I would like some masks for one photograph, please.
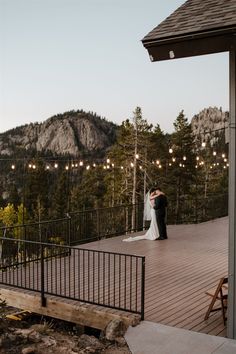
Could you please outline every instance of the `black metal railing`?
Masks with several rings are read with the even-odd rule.
[[[133,205],[123,205],[106,208],[95,209],[69,213],[66,218],[54,220],[0,228],[0,237],[4,237],[50,243],[71,245],[80,244],[113,236],[139,231],[143,229],[143,203]],[[197,223],[228,215],[228,195],[222,194],[204,198],[196,198],[182,197],[177,201],[169,198],[167,213],[167,224]],[[132,215],[135,214],[134,222],[132,225]]]
[[[61,219],[57,219],[48,221],[44,221],[19,225],[0,227],[0,237],[15,238],[13,239],[27,240],[39,242],[43,242],[57,244],[70,244],[70,218],[63,218]]]
[[[143,203],[133,205],[122,205],[111,207],[87,210],[83,211],[75,212],[68,214],[70,221],[70,244],[77,244],[85,240],[90,241],[122,234],[139,231],[143,229]],[[135,221],[132,226],[132,216],[134,212],[135,217]]]
[[[142,319],[144,318],[144,290],[145,268],[145,257],[133,255],[70,247],[69,246],[35,242],[31,241],[6,238],[0,238],[0,243],[6,247],[1,248],[0,261],[0,283],[11,286],[39,292],[41,293],[42,306],[46,306],[46,295],[53,295],[89,303],[140,314]],[[27,250],[28,260],[27,264],[21,261],[21,250]]]
[[[197,198],[181,197],[178,201],[176,200],[170,199],[168,204],[167,215],[167,224],[174,224],[197,223],[202,222],[229,215],[228,214],[228,194],[219,194],[206,197],[207,198],[201,197],[202,198],[196,197]]]

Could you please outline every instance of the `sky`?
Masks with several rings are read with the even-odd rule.
[[[182,109],[189,120],[203,109],[212,106],[222,107],[223,110],[228,110],[229,102],[228,53],[224,53],[162,62],[151,62],[146,49],[142,45],[141,39],[176,9],[186,1],[182,0],[6,0],[0,0],[0,133],[15,127],[33,122],[41,122],[56,114],[71,110],[81,109],[94,112],[110,121],[119,124],[127,118],[132,118],[135,107],[140,106],[145,119],[154,125],[158,123],[164,132],[172,133],[174,121]]]

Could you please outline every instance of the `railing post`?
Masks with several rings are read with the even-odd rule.
[[[96,209],[96,217],[97,223],[96,221],[97,227],[96,226],[97,231],[97,239],[100,240],[100,222],[99,213],[99,209]]]
[[[67,219],[67,223],[68,227],[67,225],[68,233],[68,238],[67,242],[68,240],[68,245],[71,246],[71,217],[69,213],[66,214]]]
[[[145,257],[142,257],[142,270],[141,287],[141,320],[144,320],[144,313],[145,297]]]
[[[44,247],[41,243],[40,249],[41,247],[41,305],[42,307],[46,307],[46,302],[45,293],[44,282],[45,284],[44,279]]]

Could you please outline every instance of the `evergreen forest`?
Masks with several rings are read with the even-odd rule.
[[[69,155],[64,156],[25,151],[25,155],[1,156],[0,172],[2,182],[0,188],[0,220],[1,226],[19,225],[25,223],[62,218],[69,213],[93,209],[109,208],[124,205],[142,205],[146,193],[152,186],[160,186],[167,196],[169,201],[169,222],[173,223],[189,221],[185,215],[207,204],[212,206],[209,217],[214,218],[216,209],[220,209],[219,217],[227,214],[228,174],[228,146],[225,140],[225,129],[209,132],[206,139],[204,135],[194,136],[190,124],[182,110],[173,122],[173,133],[169,134],[163,132],[159,124],[153,126],[144,118],[140,107],[136,107],[131,118],[126,120],[118,127],[114,144],[101,156],[87,156],[83,158]]]

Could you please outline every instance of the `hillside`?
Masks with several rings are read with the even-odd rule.
[[[225,134],[227,132],[229,117],[229,112],[223,112],[221,108],[219,109],[216,107],[210,107],[204,109],[197,114],[192,117],[191,123],[193,134],[195,137],[195,141],[199,140],[202,141],[209,141],[211,146],[215,143],[219,137],[221,133]]]
[[[0,155],[6,155],[10,156],[17,153],[23,153],[32,151],[46,154],[79,156],[90,155],[102,156],[109,147],[114,143],[116,136],[116,132],[117,126],[113,123],[106,120],[93,113],[87,113],[82,110],[71,111],[56,115],[48,119],[42,123],[33,123],[15,128],[0,134]]]

